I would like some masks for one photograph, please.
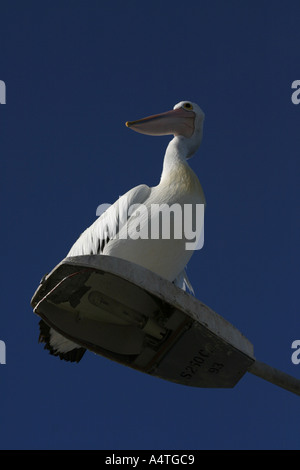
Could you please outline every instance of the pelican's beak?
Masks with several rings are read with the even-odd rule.
[[[187,111],[182,108],[178,108],[167,112],[147,117],[139,120],[126,122],[126,126],[137,132],[144,134],[157,136],[162,135],[174,134],[175,136],[180,135],[188,138],[192,136],[194,132],[194,125],[195,113],[192,111]]]

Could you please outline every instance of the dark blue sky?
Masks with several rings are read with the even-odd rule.
[[[0,337],[6,343],[7,365],[0,365],[1,402],[0,413],[0,448],[9,449],[299,449],[299,398],[248,373],[233,390],[196,389],[173,384],[124,367],[88,352],[79,364],[66,363],[51,356],[38,344],[38,317],[31,312],[30,300],[42,276],[63,259],[80,233],[94,221],[97,205],[113,202],[127,190],[140,183],[155,185],[159,182],[164,152],[170,137],[152,137],[136,134],[125,127],[125,121],[168,110],[181,100],[192,100],[200,105],[206,114],[203,143],[190,164],[199,176],[207,198],[204,249],[195,253],[189,265],[189,276],[199,299],[236,326],[254,345],[254,353],[257,358],[300,378],[300,367],[291,362],[292,342],[300,338],[298,294],[299,288],[299,187],[300,107],[291,102],[291,83],[299,78],[300,6],[299,1],[163,1],[38,1],[1,2],[0,79],[6,82],[7,104],[0,107],[2,294]]]

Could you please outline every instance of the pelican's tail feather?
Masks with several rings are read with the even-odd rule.
[[[85,353],[86,349],[71,341],[66,338],[56,331],[51,327],[42,319],[39,323],[40,332],[39,339],[39,343],[45,343],[44,349],[49,350],[50,354],[58,357],[62,360],[73,362],[79,362]]]
[[[195,296],[194,290],[190,282],[186,273],[185,268],[175,279],[173,282],[174,284],[182,289],[187,292]]]

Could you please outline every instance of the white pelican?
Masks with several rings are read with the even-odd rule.
[[[142,266],[173,282],[185,290],[193,291],[185,272],[185,268],[193,252],[185,247],[186,239],[184,235],[180,240],[171,235],[168,239],[139,238],[135,239],[124,235],[125,231],[130,231],[130,227],[134,226],[135,215],[128,213],[128,208],[134,204],[143,206],[148,212],[144,210],[143,217],[139,219],[140,233],[146,228],[148,234],[149,222],[150,207],[156,204],[166,204],[170,206],[178,203],[182,208],[184,204],[205,204],[205,197],[200,183],[197,176],[189,166],[187,161],[196,151],[200,145],[202,137],[204,114],[198,105],[189,101],[182,101],[174,106],[173,110],[126,123],[128,127],[140,133],[151,135],[174,135],[166,150],[161,177],[159,184],[152,188],[143,184],[130,190],[104,212],[89,228],[84,231],[72,247],[67,256],[90,255],[109,255],[121,258]],[[71,361],[79,361],[86,349],[65,338],[41,320],[40,325],[40,341],[46,343],[45,348],[49,349],[50,353]],[[106,232],[110,226],[110,234]]]

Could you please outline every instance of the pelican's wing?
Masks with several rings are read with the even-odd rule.
[[[151,189],[146,185],[140,185],[132,189],[122,196],[99,217],[89,228],[84,231],[72,247],[67,256],[77,256],[84,255],[101,254],[111,239],[117,236],[121,227],[126,224],[129,218],[128,213],[128,209],[131,205],[144,203],[149,196]]]
[[[132,189],[122,196],[111,206],[87,229],[82,234],[72,247],[67,256],[75,256],[95,254],[101,254],[111,238],[117,235],[121,226],[129,220],[128,209],[132,204],[142,204],[148,197],[151,191],[149,187],[145,185],[140,185]],[[45,343],[45,349],[49,350],[51,354],[59,357],[67,361],[75,362],[79,362],[86,350],[81,346],[67,339],[53,328],[48,326],[42,319],[39,324],[40,330],[39,342]]]

